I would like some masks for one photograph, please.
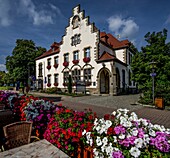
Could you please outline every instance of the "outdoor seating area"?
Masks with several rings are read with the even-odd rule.
[[[64,106],[55,104],[47,99],[43,98],[39,99],[38,97],[22,95],[8,91],[0,91],[0,104],[4,106],[0,112],[1,140],[1,148],[0,157],[14,157],[18,155],[22,157],[30,155],[30,157],[57,157],[58,155],[63,158],[71,157],[74,158],[87,158],[104,157],[108,158],[127,157],[170,157],[170,129],[167,129],[159,125],[154,125],[148,120],[143,118],[139,118],[134,112],[130,113],[128,109],[118,109],[110,114],[106,114],[103,118],[99,118],[96,113],[89,109],[82,111],[75,111]]]

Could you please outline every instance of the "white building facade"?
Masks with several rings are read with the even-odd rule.
[[[110,34],[108,34],[97,29],[94,23],[90,23],[89,17],[85,17],[85,12],[80,10],[80,6],[79,5],[73,8],[72,15],[69,20],[69,25],[65,29],[65,34],[62,38],[62,41],[59,43],[55,42],[51,45],[51,49],[46,52],[36,59],[36,71],[37,87],[40,89],[55,87],[61,88],[63,90],[67,89],[69,75],[71,76],[72,82],[73,90],[75,90],[77,81],[83,81],[86,85],[86,90],[94,94],[105,94],[116,95],[123,92],[127,90],[135,90],[136,86],[134,82],[130,79],[131,74],[131,70],[130,63],[134,52],[130,47],[131,44],[128,40],[120,41]]]

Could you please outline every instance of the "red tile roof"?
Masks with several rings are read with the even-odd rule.
[[[113,55],[105,51],[103,53],[99,58],[99,60],[96,60],[97,63],[111,61],[115,61],[123,65],[127,66],[127,64],[121,61]]]
[[[116,57],[113,55],[112,55],[109,53],[105,51],[104,51],[102,55],[100,56],[98,61],[107,61],[114,60]]]
[[[119,49],[120,48],[129,46],[130,42],[127,40],[120,41],[111,34],[109,34],[111,33],[107,34],[104,32],[100,32],[100,40],[106,44],[109,45],[114,49]],[[106,43],[105,36],[107,38],[107,42]]]
[[[49,56],[52,55],[56,54],[60,52],[60,48],[61,42],[59,43],[55,42],[51,45],[51,49],[50,49],[44,53],[40,56],[36,58],[36,60],[44,58]]]

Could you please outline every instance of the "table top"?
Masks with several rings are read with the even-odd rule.
[[[70,157],[56,147],[46,140],[44,139],[42,140],[25,145],[9,150],[2,152],[0,152],[0,158],[32,158],[68,158]]]

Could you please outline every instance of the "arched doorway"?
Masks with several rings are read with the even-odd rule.
[[[105,69],[103,69],[100,74],[100,93],[105,94],[109,94],[109,87],[110,89],[109,85],[110,81],[109,83],[110,76],[109,78],[109,72]]]

